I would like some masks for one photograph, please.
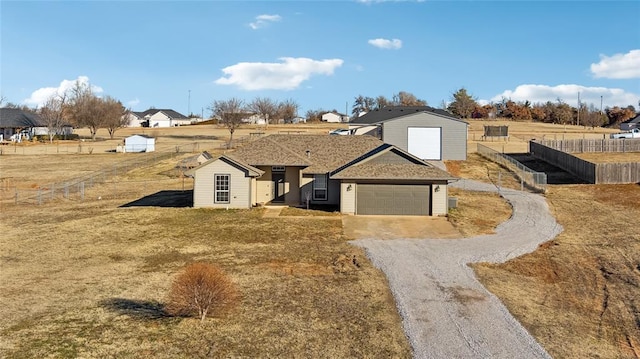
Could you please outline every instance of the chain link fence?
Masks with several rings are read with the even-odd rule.
[[[153,152],[137,154],[134,158],[119,162],[88,174],[63,181],[27,189],[14,187],[8,182],[0,182],[0,200],[5,203],[24,204],[39,204],[56,199],[64,199],[82,201],[88,198],[87,191],[100,186],[100,189],[91,195],[91,199],[100,199],[104,196],[114,198],[132,194],[131,188],[138,189],[134,192],[144,195],[145,190],[161,182],[166,189],[181,190],[192,190],[192,181],[186,181],[179,168],[175,168],[168,179],[140,180],[123,180],[121,177],[131,170],[150,167],[161,161],[178,157],[185,153],[194,152],[200,147],[196,144],[188,144],[180,146],[175,146],[174,151],[164,152]]]

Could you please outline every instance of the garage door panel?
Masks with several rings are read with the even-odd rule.
[[[429,215],[430,203],[430,185],[374,184],[358,184],[356,194],[357,214],[366,215]]]
[[[421,159],[434,160],[441,160],[442,156],[441,149],[442,145],[441,141],[442,135],[442,129],[438,127],[431,128],[423,127],[409,127],[407,137],[407,146],[408,152]]]

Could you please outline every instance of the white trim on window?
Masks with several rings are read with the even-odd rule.
[[[323,174],[319,175],[314,175],[313,188],[313,200],[317,200],[324,201],[328,200],[328,189],[327,191],[328,186],[327,175]]]
[[[230,203],[230,174],[214,174],[214,203]]]

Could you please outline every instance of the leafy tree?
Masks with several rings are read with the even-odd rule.
[[[393,104],[396,106],[427,106],[427,101],[419,99],[413,94],[405,91],[401,91],[393,95]]]
[[[562,101],[562,99],[558,98],[557,103],[552,109],[550,116],[552,122],[558,124],[571,124],[573,121],[573,111],[572,107]]]
[[[242,119],[245,113],[244,102],[243,100],[236,98],[232,98],[227,100],[215,100],[210,108],[214,116],[218,118],[221,124],[222,124],[230,131],[230,137],[228,145],[229,148],[233,147],[233,135],[236,129],[240,127],[242,123]]]
[[[375,109],[376,104],[376,100],[371,97],[367,97],[360,95],[355,98],[354,104],[352,107],[352,114],[354,118],[360,117],[360,114],[368,112]]]
[[[608,124],[611,126],[617,126],[621,123],[630,119],[636,116],[635,110],[632,105],[625,108],[618,107],[617,105],[612,108],[606,108],[605,112],[608,119]]]
[[[237,304],[239,294],[235,285],[219,267],[206,263],[199,262],[188,265],[183,272],[178,275],[173,282],[168,297],[167,310],[170,314],[184,316],[198,316],[203,323],[208,314],[220,313],[230,309]]]
[[[462,118],[467,118],[471,117],[474,109],[477,105],[476,100],[472,96],[468,94],[466,88],[461,88],[456,92],[452,94],[452,101],[448,107],[449,112]]]

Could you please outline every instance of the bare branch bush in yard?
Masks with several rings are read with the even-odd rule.
[[[216,314],[221,314],[231,309],[237,304],[239,297],[239,293],[236,286],[222,269],[212,264],[200,262],[196,262],[188,265],[175,279],[171,287],[167,303],[167,310],[170,314],[180,316],[198,316],[202,322],[206,319],[207,315]]]

